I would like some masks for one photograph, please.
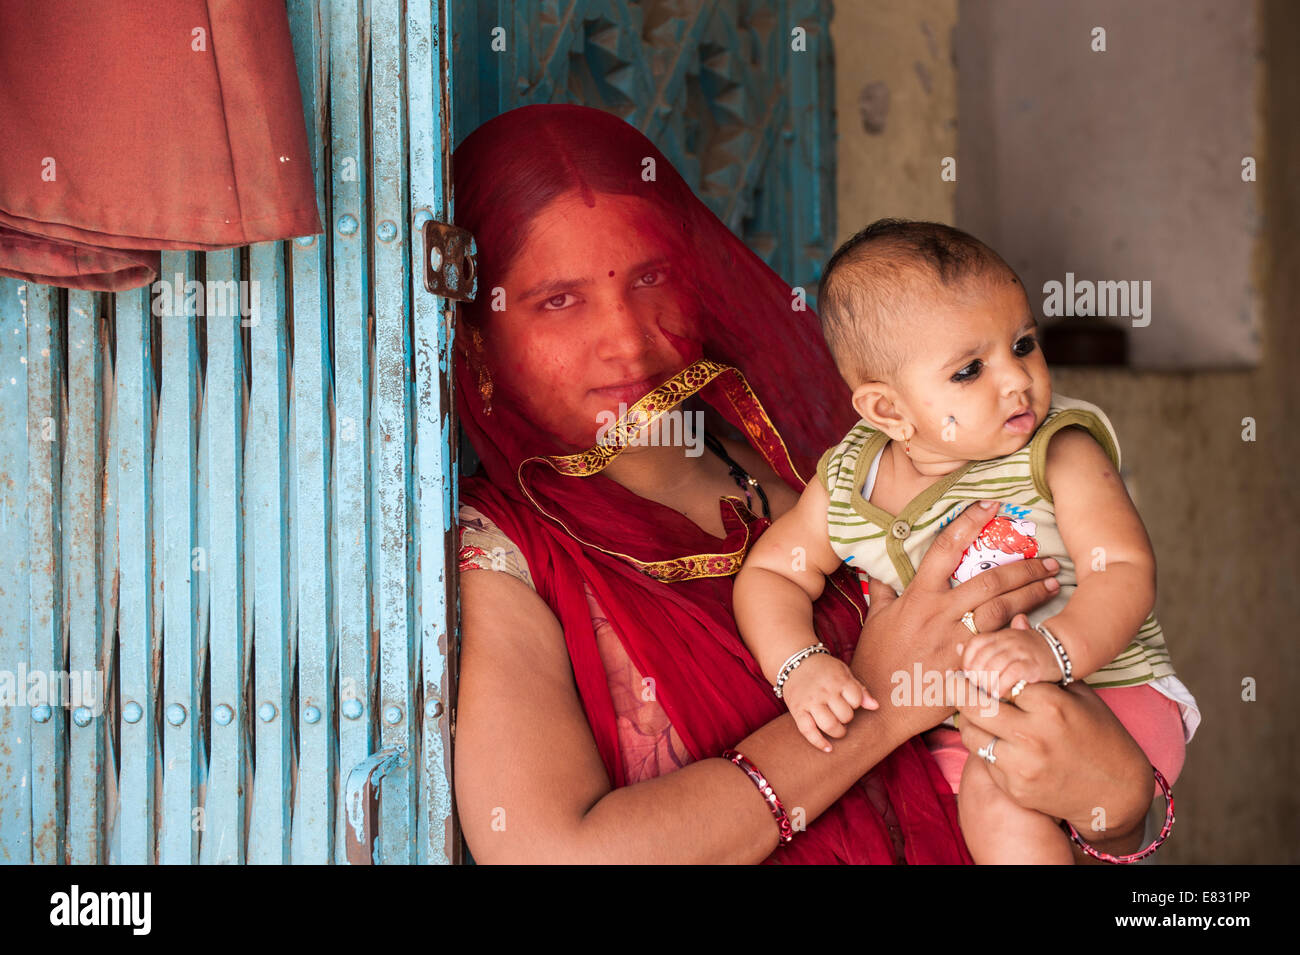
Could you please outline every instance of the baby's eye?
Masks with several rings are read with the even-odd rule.
[[[1025,336],[1018,340],[1013,347],[1013,352],[1019,357],[1023,357],[1032,353],[1037,346],[1036,339],[1032,336]]]
[[[983,361],[978,359],[971,362],[954,374],[950,380],[954,382],[963,382],[970,381],[977,377],[983,366]]]
[[[566,292],[558,294],[547,299],[543,302],[542,307],[547,310],[559,310],[565,307],[565,299],[571,297],[571,293]]]

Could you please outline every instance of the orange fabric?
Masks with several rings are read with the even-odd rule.
[[[6,133],[0,156],[0,274],[77,288],[115,290],[139,286],[157,278],[161,249],[218,249],[321,232],[312,167],[286,9],[280,0],[175,0],[146,5],[133,0],[6,0],[0,7],[0,118]]]

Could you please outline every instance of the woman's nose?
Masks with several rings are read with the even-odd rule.
[[[612,294],[599,299],[596,319],[599,323],[599,339],[600,357],[606,359],[638,355],[644,352],[655,337],[655,325],[652,313],[642,309],[622,295]]]

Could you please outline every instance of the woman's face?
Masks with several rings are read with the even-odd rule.
[[[589,208],[575,192],[554,199],[539,215],[499,287],[487,289],[485,352],[495,389],[522,408],[530,419],[572,451],[593,446],[607,410],[617,413],[701,356],[698,326],[691,315],[680,277],[673,274],[664,248],[639,232],[635,215],[649,211],[645,199],[597,193],[595,205]]]

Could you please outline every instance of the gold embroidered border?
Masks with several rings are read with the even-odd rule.
[[[701,358],[632,404],[625,416],[606,432],[604,441],[585,451],[569,455],[535,455],[520,462],[516,477],[521,489],[538,511],[561,526],[568,535],[584,545],[627,561],[647,575],[668,582],[708,577],[729,576],[737,573],[751,543],[752,533],[740,513],[742,509],[751,514],[739,497],[722,497],[746,527],[745,539],[738,549],[729,553],[704,553],[661,561],[642,561],[628,554],[608,550],[579,537],[561,520],[548,512],[532,495],[522,473],[525,467],[534,462],[546,463],[563,476],[589,477],[600,472],[625,449],[630,436],[698,392],[719,376],[732,372],[724,381],[724,393],[752,437],[758,439],[760,452],[775,469],[773,452],[778,445],[793,475],[802,480],[774,426],[738,368]],[[751,414],[757,414],[769,430],[769,435],[750,419]]]
[[[731,368],[707,359],[701,359],[681,371],[638,400],[606,433],[602,441],[585,451],[569,455],[541,455],[532,457],[521,463],[520,470],[529,462],[543,460],[559,473],[566,476],[586,477],[600,472],[625,449],[634,434],[705,387],[715,378]]]

